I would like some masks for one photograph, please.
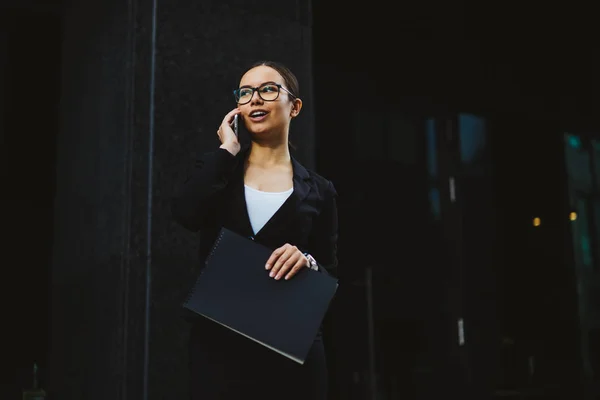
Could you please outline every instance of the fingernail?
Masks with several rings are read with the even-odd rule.
[[[271,271],[269,275],[271,277],[273,277],[275,275],[274,272],[275,271]]]
[[[268,264],[267,265],[266,263],[265,268],[267,271],[270,267],[270,265]]]

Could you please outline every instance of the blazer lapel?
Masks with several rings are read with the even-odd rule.
[[[255,235],[249,218],[245,196],[244,175],[245,160],[248,155],[249,146],[238,154],[240,160],[232,176],[230,184],[231,192],[229,213],[226,217],[231,227],[235,227],[235,230],[242,235],[262,240],[269,238],[277,237],[283,229],[287,227],[289,222],[296,214],[297,209],[309,195],[311,191],[310,176],[308,172],[297,160],[292,157],[293,177],[293,192],[257,234]]]
[[[311,190],[310,180],[310,176],[307,170],[298,162],[292,156],[293,176],[293,192],[260,231],[256,235],[257,238],[264,238],[270,236],[276,235],[282,230],[288,226],[288,221],[296,215],[296,211],[309,194]],[[246,210],[246,219],[249,219]],[[242,181],[242,191],[244,190]],[[244,200],[244,208],[246,206]]]
[[[233,177],[230,183],[231,191],[231,201],[229,210],[231,223],[235,226],[240,234],[249,237],[253,237],[254,234],[248,214],[245,196],[244,177],[244,167],[248,149],[245,149],[239,153],[240,160],[236,169],[232,175]]]

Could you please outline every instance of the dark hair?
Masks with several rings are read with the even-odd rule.
[[[286,89],[290,91],[295,98],[297,98],[300,96],[299,85],[298,81],[295,75],[289,68],[282,64],[274,61],[267,61],[260,61],[256,62],[247,68],[246,72],[252,69],[260,66],[264,66],[269,67],[275,70],[283,77]]]
[[[252,69],[260,66],[264,66],[269,67],[273,69],[279,73],[282,77],[284,81],[286,89],[291,93],[294,98],[299,98],[300,93],[299,88],[299,84],[297,79],[295,75],[289,68],[282,64],[278,62],[266,60],[256,62],[246,69],[246,72]],[[292,142],[288,140],[288,144],[291,148],[295,150],[296,146]]]

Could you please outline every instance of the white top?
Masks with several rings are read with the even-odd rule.
[[[255,189],[245,185],[245,195],[248,214],[254,234],[258,233],[283,204],[293,192],[293,187],[283,192],[266,192]]]

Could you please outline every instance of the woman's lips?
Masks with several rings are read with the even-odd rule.
[[[268,115],[269,114],[261,114],[263,115],[255,116],[249,116],[250,120],[253,122],[260,122],[264,120]]]

